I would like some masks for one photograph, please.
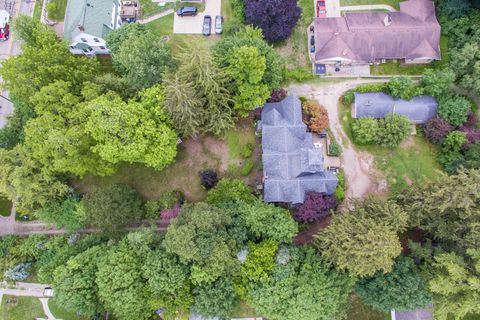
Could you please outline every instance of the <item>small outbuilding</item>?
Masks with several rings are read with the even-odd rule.
[[[405,116],[414,124],[421,124],[425,123],[437,114],[438,104],[436,100],[430,96],[418,96],[414,97],[410,100],[396,99],[382,92],[374,92],[362,93],[354,92],[354,98],[355,98],[352,118],[364,118],[368,117],[380,119],[389,114],[397,114]]]

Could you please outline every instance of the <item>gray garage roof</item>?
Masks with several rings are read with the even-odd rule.
[[[396,99],[382,92],[371,92],[369,93],[354,93],[355,98],[353,118],[360,118],[370,117],[377,118],[383,118],[388,114],[396,113],[407,117],[414,123],[424,123],[426,122],[436,115],[438,106],[436,100],[430,96],[417,96],[408,101],[400,99]]]
[[[302,120],[301,103],[297,97],[289,96],[279,103],[266,103],[262,111],[262,131],[263,165],[265,182],[264,191],[264,201],[269,202],[280,202],[303,203],[306,192],[322,192],[330,194],[334,192],[338,182],[337,178],[332,172],[324,170],[322,149],[313,147],[312,134],[306,131],[307,127]]]
[[[418,309],[409,311],[402,311],[392,310],[391,312],[391,316],[392,320],[433,320],[433,307],[434,306],[430,305],[422,309]]]

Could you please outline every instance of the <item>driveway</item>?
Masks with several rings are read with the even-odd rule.
[[[203,19],[205,15],[210,15],[212,18],[212,26],[211,31],[214,35],[214,24],[216,15],[221,15],[221,0],[205,0],[205,11],[200,13],[193,17],[179,17],[175,12],[174,21],[174,34],[202,34]]]
[[[357,150],[352,144],[345,133],[339,119],[338,106],[338,102],[343,93],[361,84],[385,81],[383,80],[347,80],[343,82],[334,84],[302,85],[291,85],[288,89],[290,94],[301,96],[312,99],[315,99],[327,109],[330,123],[330,128],[338,142],[342,144],[343,154],[341,158],[347,182],[346,198],[361,198],[373,192],[379,192],[381,189],[381,184],[377,185],[374,178],[376,174],[374,159],[370,154]]]

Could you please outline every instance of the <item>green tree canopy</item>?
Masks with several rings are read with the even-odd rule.
[[[405,116],[397,114],[387,114],[384,119],[379,120],[378,130],[376,139],[378,144],[384,147],[394,148],[398,146],[410,135],[411,129],[410,124],[410,120]]]
[[[423,94],[430,95],[439,98],[450,91],[450,88],[453,83],[455,79],[455,74],[450,69],[438,70],[428,68],[423,72],[422,76],[421,83],[423,87]]]
[[[454,126],[459,126],[466,122],[468,114],[471,110],[471,106],[469,101],[465,98],[461,96],[457,95],[445,95],[439,99],[439,104],[438,111],[439,115],[450,123]]]
[[[358,203],[359,208],[349,213],[334,215],[330,225],[315,236],[314,244],[318,248],[325,259],[340,270],[347,271],[355,276],[371,276],[378,270],[382,269],[387,272],[391,271],[395,259],[401,252],[401,247],[397,232],[405,230],[408,217],[405,211],[393,202],[369,199],[364,204]]]
[[[255,203],[256,197],[252,194],[252,190],[247,186],[241,180],[237,179],[229,179],[225,178],[220,180],[214,188],[209,191],[207,197],[206,202],[213,205],[219,205],[236,202],[243,201],[247,203]]]
[[[387,84],[386,89],[390,95],[396,98],[400,98],[405,100],[409,100],[418,95],[422,95],[422,89],[415,84],[410,77],[402,76],[398,77],[393,77]]]
[[[192,311],[206,317],[220,317],[223,319],[229,318],[236,302],[236,295],[233,286],[233,281],[228,277],[226,278],[221,278],[212,283],[202,285],[197,287],[193,290],[195,301],[192,307]]]
[[[359,280],[356,287],[356,291],[363,303],[375,309],[385,312],[390,312],[390,310],[414,310],[418,308],[423,308],[431,302],[431,298],[427,288],[426,282],[420,274],[415,268],[413,260],[407,257],[399,256],[396,261],[391,272],[385,273],[381,270],[377,271],[372,277],[364,278]]]
[[[121,232],[125,226],[142,218],[142,202],[138,193],[133,189],[126,185],[121,185],[113,184],[101,188],[97,188],[86,194],[82,200],[82,204],[85,210],[86,222],[93,227],[102,229],[106,233],[114,236]]]

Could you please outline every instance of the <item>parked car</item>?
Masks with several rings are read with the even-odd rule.
[[[215,33],[217,34],[221,34],[222,32],[222,27],[223,17],[221,16],[216,16],[215,19]]]
[[[315,45],[315,37],[312,35],[310,39],[310,45],[313,46]]]
[[[9,26],[10,20],[9,22],[10,16],[10,15],[7,11],[3,10],[0,10],[0,41],[7,41],[9,38],[9,32],[10,34]]]
[[[208,36],[211,34],[211,20],[212,22],[211,16],[207,15],[204,16],[203,25],[203,30],[202,28],[203,35]]]
[[[186,7],[182,7],[178,9],[177,10],[177,15],[180,16],[193,16],[197,15],[198,11],[199,10],[195,7],[193,6],[184,6]]]
[[[317,4],[316,8],[317,12],[317,17],[323,18],[326,17],[326,8],[325,1],[323,0],[319,0],[318,2],[317,0]]]

